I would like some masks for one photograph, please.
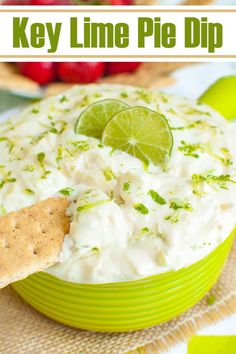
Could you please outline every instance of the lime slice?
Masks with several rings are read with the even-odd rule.
[[[109,145],[115,149],[120,149],[140,159],[146,163],[151,162],[156,165],[163,165],[169,157],[172,149],[173,141],[171,130],[165,117],[157,113],[146,108],[137,106],[138,107],[129,108],[118,113],[107,123],[102,136],[102,141],[105,145]]]
[[[236,75],[232,75],[224,77],[218,80],[199,98],[200,102],[206,103],[211,107],[223,115],[226,119],[236,119]]]
[[[104,99],[106,100],[101,100],[94,103],[89,106],[82,112],[77,121],[75,128],[75,132],[81,134],[92,137],[97,138],[101,138],[104,128],[107,122],[117,113],[129,107],[129,105],[121,101],[114,99]]]

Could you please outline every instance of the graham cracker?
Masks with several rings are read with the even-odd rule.
[[[158,1],[156,0],[135,0],[135,5],[150,5],[148,6],[153,5],[157,5],[158,3]]]
[[[173,71],[184,66],[189,65],[189,63],[167,62],[159,62],[161,63],[153,62],[146,62],[141,65],[136,71],[132,73],[112,75],[101,79],[98,83],[104,83],[129,85],[140,86],[148,88],[160,88],[165,87],[171,85],[175,83],[175,79],[169,75]]]
[[[31,274],[44,269],[56,262],[60,253],[64,237],[69,231],[70,223],[70,219],[66,214],[66,210],[69,205],[69,201],[65,198],[50,198],[31,206],[9,214],[0,217],[0,288],[4,287],[10,283],[24,278]]]
[[[19,74],[17,69],[14,64],[0,62],[0,88],[4,89],[8,89],[18,91],[25,92],[31,94],[36,93],[38,92],[40,87],[37,83],[23,75]]]
[[[194,5],[192,6],[197,5],[201,6],[204,5],[209,5],[213,3],[214,3],[215,0],[187,0],[183,1],[182,5]]]
[[[73,84],[60,82],[56,82],[48,85],[47,86],[45,89],[44,93],[46,97],[57,95],[73,87],[75,85]]]

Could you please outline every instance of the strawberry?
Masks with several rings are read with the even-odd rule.
[[[41,6],[63,5],[69,5],[72,3],[68,0],[30,0],[30,5]]]
[[[18,63],[17,65],[21,74],[28,77],[33,80],[37,82],[38,84],[43,85],[53,81],[55,78],[55,64],[51,62],[24,62],[22,63]]]
[[[65,82],[76,83],[90,83],[94,82],[100,78],[104,75],[105,68],[105,64],[101,62],[63,62],[57,64],[57,71],[59,79]]]
[[[123,73],[132,72],[136,70],[141,64],[140,62],[108,62],[106,65],[106,70],[107,74],[112,75]]]
[[[129,5],[134,5],[134,1],[132,0],[109,0],[110,4],[113,5],[118,5],[122,6],[126,5],[124,6]]]

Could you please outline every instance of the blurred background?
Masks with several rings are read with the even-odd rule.
[[[228,75],[236,75],[236,63],[230,62],[200,63],[180,63],[170,62],[152,63],[122,62],[71,62],[55,63],[51,62],[9,63],[1,63],[0,64],[0,113],[6,112],[10,115],[15,107],[20,108],[32,102],[49,96],[58,94],[68,89],[75,84],[105,83],[140,86],[150,88],[154,88],[178,95],[196,99],[214,82],[220,77]]]
[[[156,4],[163,5],[210,5],[208,4],[215,5],[236,5],[236,0],[0,0],[0,4],[5,5],[64,5],[158,5]]]

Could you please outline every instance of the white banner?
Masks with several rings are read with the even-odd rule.
[[[230,61],[236,60],[236,7],[189,7],[150,7],[111,7],[99,6],[87,7],[81,6],[71,7],[9,7],[0,7],[0,59],[11,61],[63,60],[68,61],[104,60],[115,61],[119,60],[134,61],[211,61],[215,60]]]

